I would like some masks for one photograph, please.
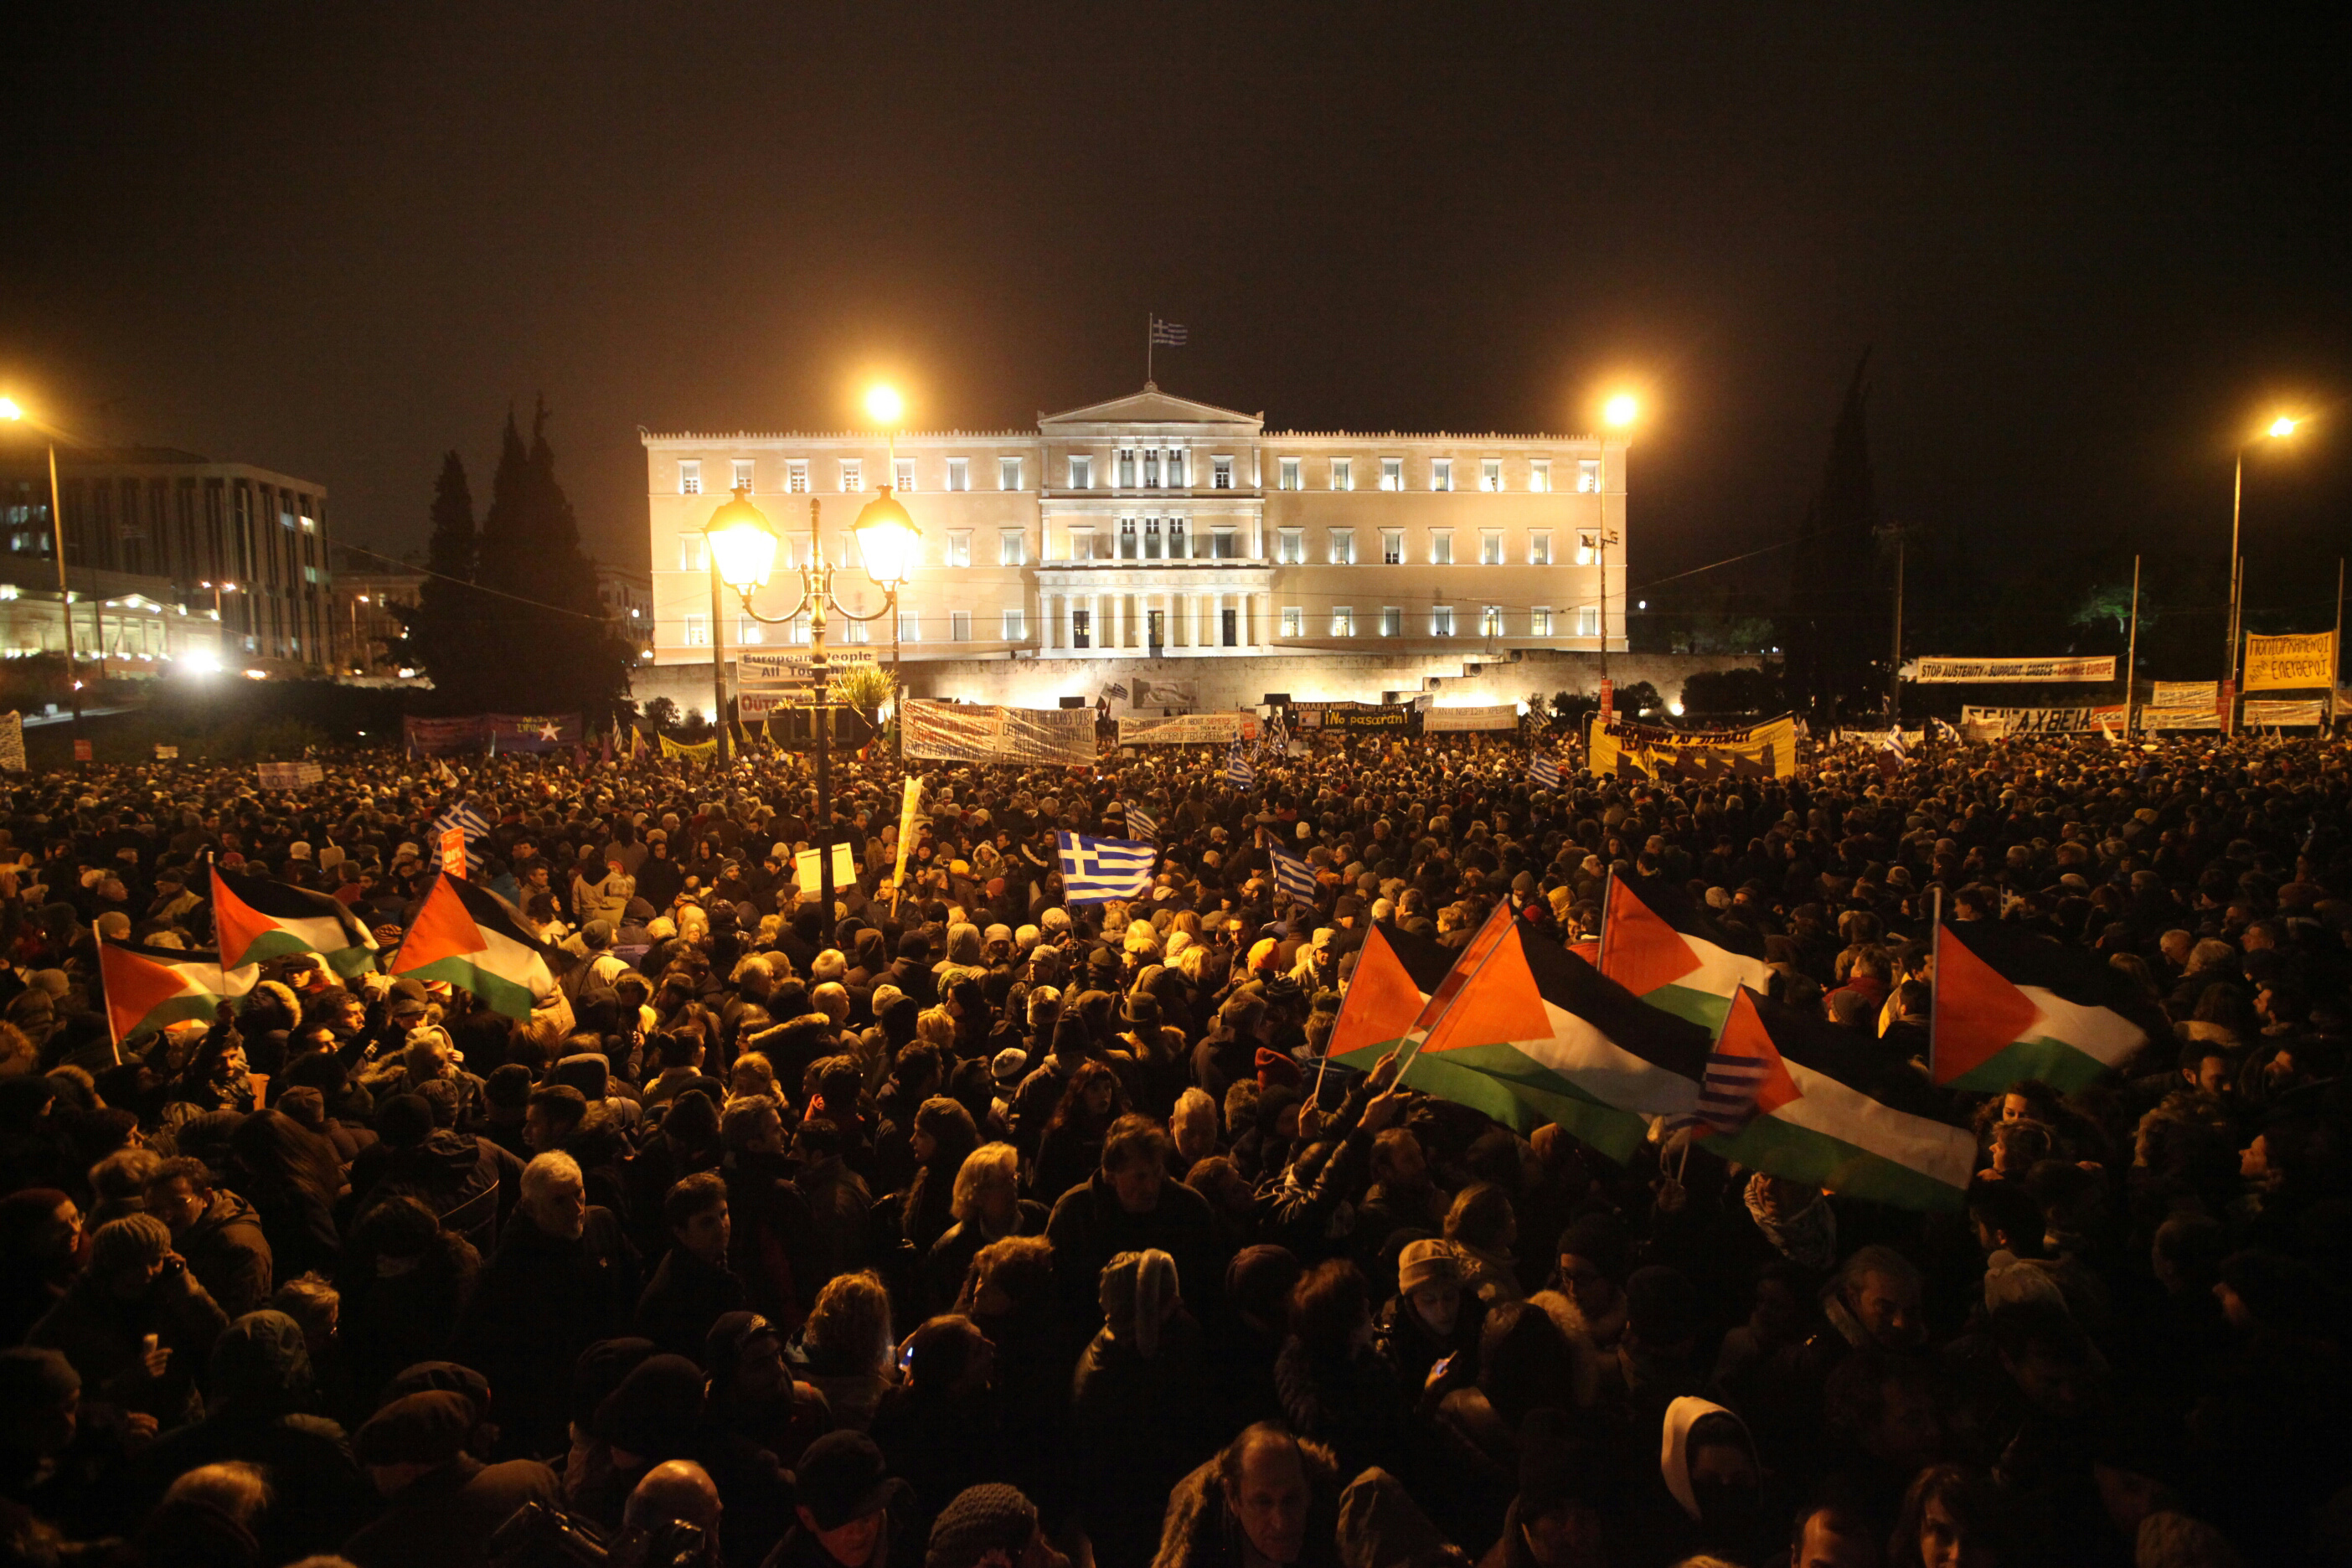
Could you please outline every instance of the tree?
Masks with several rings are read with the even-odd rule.
[[[1664,707],[1664,700],[1654,685],[1647,681],[1637,681],[1617,690],[1614,695],[1614,710],[1622,716],[1636,718],[1661,713]]]
[[[1853,374],[1836,423],[1820,488],[1790,554],[1788,607],[1780,640],[1787,654],[1787,679],[1792,703],[1821,724],[1832,723],[1839,706],[1875,705],[1879,666],[1887,646],[1890,608],[1868,564],[1874,560],[1879,518],[1866,433],[1867,370],[1870,355],[1865,350]]]
[[[1686,678],[1681,698],[1687,714],[1728,717],[1768,713],[1777,710],[1780,703],[1780,682],[1775,674],[1762,668],[1739,668],[1725,671],[1699,671]]]
[[[467,476],[457,451],[446,451],[429,512],[431,526],[425,566],[428,573],[415,607],[391,606],[403,624],[408,663],[424,669],[439,689],[462,687],[479,650],[470,640],[478,636],[482,599],[472,588],[478,538]]]

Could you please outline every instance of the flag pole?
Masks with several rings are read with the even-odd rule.
[[[1941,884],[1937,883],[1931,889],[1931,965],[1934,971],[1933,985],[1940,987],[1941,980],[1940,951],[1942,928],[1941,912],[1943,893]],[[1928,1055],[1927,1061],[1930,1083],[1934,1082],[1937,1044],[1937,1020],[1939,1010],[1933,1003],[1931,992]]]
[[[2341,678],[2342,642],[2345,598],[2345,559],[2339,555],[2338,589],[2336,599],[2336,615],[2329,672],[2329,696],[2328,712],[2331,728],[2340,719],[2338,693]]]
[[[2127,738],[2136,731],[2136,664],[2137,624],[2140,585],[2141,556],[2135,554],[2134,579],[2130,615],[2130,626],[2125,672],[2126,722],[2125,732]],[[2339,579],[2341,575],[2341,564],[2339,561]]]
[[[1148,313],[1147,323],[1147,386],[1151,385],[1153,378],[1153,356],[1156,322],[1156,318]]]

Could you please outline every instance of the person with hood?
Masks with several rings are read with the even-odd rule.
[[[271,1249],[253,1207],[236,1194],[218,1185],[211,1170],[202,1161],[183,1156],[165,1161],[148,1183],[144,1211],[170,1226],[174,1248],[221,1309],[233,1317],[252,1311],[267,1300],[275,1281]]]
[[[1658,1471],[1665,1499],[1647,1509],[1647,1551],[1634,1552],[1635,1561],[1668,1563],[1699,1552],[1716,1553],[1739,1563],[1763,1562],[1779,1544],[1779,1520],[1765,1505],[1765,1474],[1746,1426],[1737,1415],[1709,1401],[1688,1394],[1672,1401],[1663,1420]]]
[[[171,1232],[162,1220],[142,1213],[110,1222],[92,1237],[90,1266],[30,1331],[26,1342],[63,1351],[94,1402],[149,1418],[165,1429],[202,1416],[195,1375],[228,1320],[172,1247]]]
[[[131,1492],[140,1504],[161,1496],[172,1478],[204,1465],[232,1460],[254,1464],[269,1475],[279,1497],[260,1534],[269,1562],[334,1550],[373,1510],[373,1500],[346,1448],[345,1435],[338,1424],[316,1414],[312,1364],[299,1324],[283,1313],[268,1310],[250,1312],[232,1321],[215,1342],[206,1366],[206,1413],[204,1420],[165,1435],[134,1461]]]
[[[562,1490],[554,1471],[534,1459],[516,1459],[488,1466],[467,1450],[478,1416],[472,1402],[457,1392],[433,1389],[393,1399],[354,1434],[352,1454],[389,1508],[343,1542],[340,1554],[358,1568],[487,1568],[492,1531],[528,1502],[551,1509],[562,1507]]]
[[[1078,1363],[1071,1384],[1070,1441],[1078,1510],[1098,1559],[1109,1563],[1142,1562],[1157,1538],[1164,1500],[1210,1440],[1205,1343],[1199,1324],[1185,1306],[1176,1260],[1164,1251],[1149,1249],[1118,1254],[1098,1275],[1098,1298],[1104,1321]]]
[[[377,1142],[362,1151],[352,1164],[350,1206],[356,1224],[379,1204],[397,1196],[414,1197],[429,1206],[446,1229],[464,1237],[479,1253],[491,1248],[500,1226],[520,1195],[523,1162],[497,1142],[452,1129],[436,1127],[430,1105],[419,1095],[401,1095],[384,1102],[376,1116]]]

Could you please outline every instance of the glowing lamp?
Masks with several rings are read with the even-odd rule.
[[[898,589],[908,580],[918,559],[921,532],[886,485],[875,500],[865,507],[853,526],[859,554],[871,578],[886,591]]]
[[[1622,427],[1633,424],[1638,414],[1638,405],[1635,398],[1630,395],[1622,394],[1609,398],[1604,406],[1603,415],[1606,423],[1614,427]]]
[[[2268,427],[2266,434],[2273,438],[2282,438],[2293,434],[2299,422],[2294,418],[2287,416],[2279,416]]]
[[[778,537],[766,517],[747,498],[747,490],[739,487],[731,500],[717,508],[704,530],[707,546],[724,583],[739,593],[748,593],[768,584],[778,545]]]
[[[868,416],[879,425],[895,426],[901,417],[904,408],[903,400],[896,389],[886,384],[877,384],[867,391],[865,402]]]

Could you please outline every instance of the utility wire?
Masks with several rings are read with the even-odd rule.
[[[478,593],[494,595],[535,607],[602,623],[610,618],[602,613],[591,614],[532,599],[441,573],[360,546],[345,545],[341,547],[350,552],[367,556],[407,572],[413,572],[455,584]]]

